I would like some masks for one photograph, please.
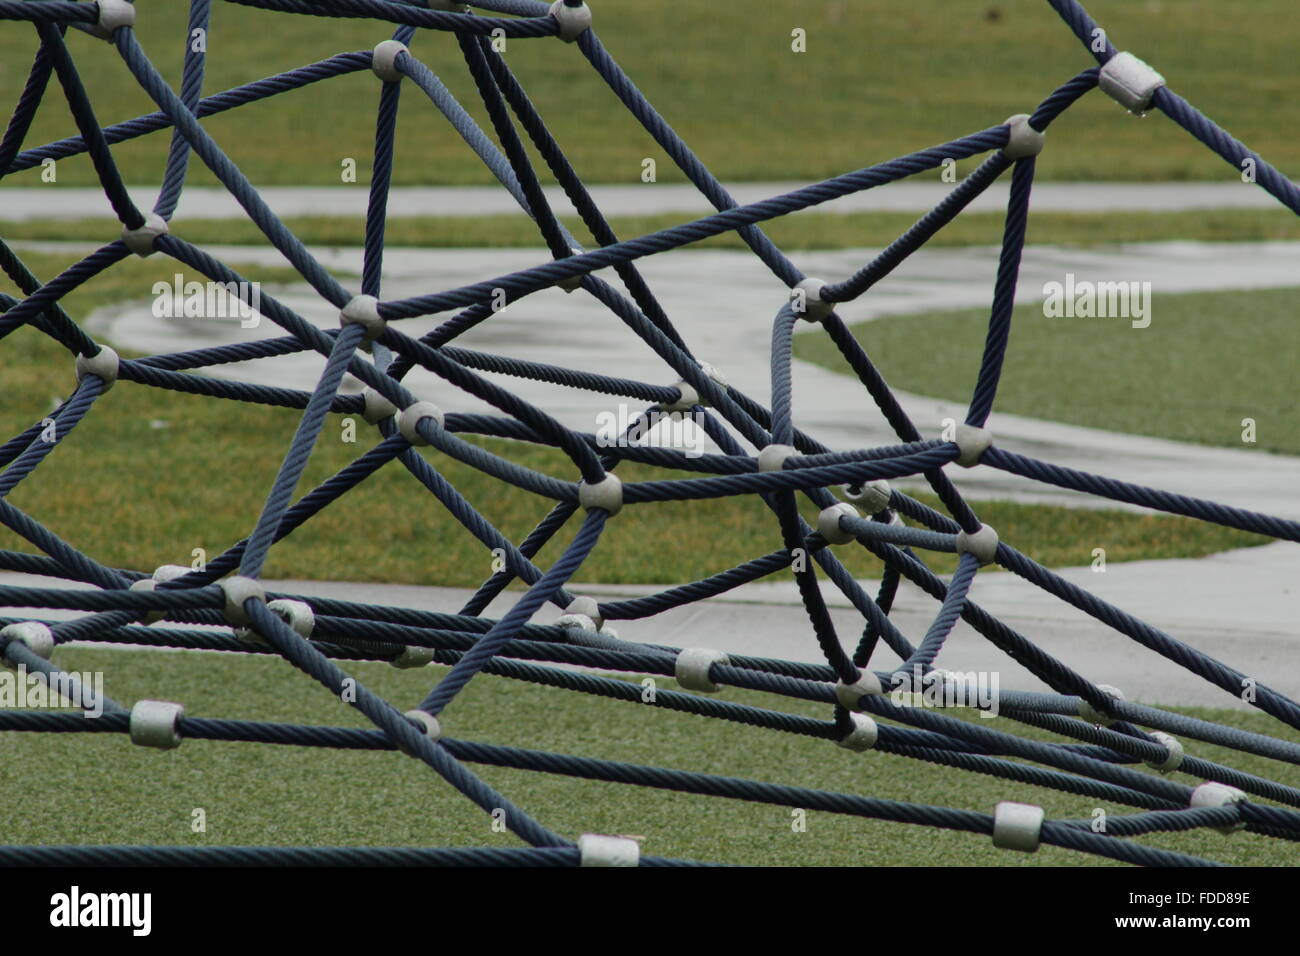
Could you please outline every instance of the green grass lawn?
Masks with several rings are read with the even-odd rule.
[[[1294,393],[1295,323],[1300,291],[1293,289],[1176,294],[1153,290],[1150,327],[1135,329],[1126,318],[1046,318],[1039,304],[1017,306],[994,413],[999,411],[1136,434],[1270,452],[1300,453],[1300,426]],[[893,386],[911,392],[965,402],[973,392],[988,321],[987,309],[892,317],[856,325],[853,332]],[[813,330],[795,337],[795,355],[849,375],[848,367],[828,339]],[[1256,443],[1242,443],[1243,420],[1256,420]]]
[[[489,818],[425,766],[395,753],[374,753],[190,740],[168,753],[133,746],[124,735],[15,733],[0,734],[0,788],[41,811],[12,816],[0,843],[63,844],[517,846],[517,837],[492,831]],[[479,675],[443,714],[446,736],[988,812],[1002,799],[1041,804],[1050,818],[1090,819],[1098,801],[877,752],[854,754],[822,741],[564,691]],[[644,853],[748,864],[831,865],[1070,865],[1111,863],[1046,846],[1034,855],[995,850],[988,837],[809,811],[806,833],[792,832],[790,808],[475,765],[471,768],[519,806],[565,836],[599,832],[641,837]],[[69,647],[57,650],[54,661],[68,670],[104,672],[104,692],[124,705],[143,697],[184,702],[189,715],[368,728],[363,717],[282,660],[241,655],[118,651]],[[1255,835],[1199,832],[1142,836],[1141,843],[1240,865],[1295,865],[1295,846]],[[383,663],[348,663],[345,670],[404,710],[415,705],[446,669],[397,670]],[[1300,769],[1186,739],[1188,752],[1297,787]],[[1300,737],[1258,712],[1193,710],[1192,715],[1295,740]],[[827,706],[727,688],[721,698],[825,719]],[[1007,732],[1052,739],[1003,717],[979,722]],[[207,832],[191,832],[193,809],[206,811]],[[1102,804],[1107,813],[1135,812],[1130,808]],[[1176,774],[1173,779],[1193,785],[1200,781]]]
[[[1300,218],[1280,206],[1275,210],[1202,210],[1155,215],[1141,214],[1034,212],[1031,219],[1033,243],[1090,247],[1115,242],[1194,241],[1219,242],[1300,239]],[[894,212],[840,214],[805,211],[761,224],[768,236],[786,252],[885,246],[907,230],[920,215]],[[385,234],[387,246],[436,248],[543,247],[537,225],[522,214],[472,217],[389,217]],[[122,226],[114,219],[93,218],[84,220],[0,221],[0,234],[6,241],[35,240],[106,242],[118,237]],[[183,219],[173,223],[173,233],[201,246],[219,244],[266,245],[266,237],[251,220],[243,219]],[[284,224],[307,244],[333,247],[362,246],[366,225],[360,217],[287,217]],[[972,212],[963,214],[929,240],[926,247],[958,247],[1000,243],[1006,216],[1000,212]],[[610,216],[609,223],[622,240],[663,230],[698,217],[680,212],[649,216]],[[739,235],[730,231],[693,244],[690,248],[749,249]],[[577,217],[560,217],[575,237],[588,248],[597,244]]]
[[[293,410],[255,406],[122,383],[98,401],[86,419],[7,499],[101,562],[148,571],[166,562],[188,564],[194,547],[215,555],[251,532],[300,416]],[[350,579],[476,587],[491,573],[491,555],[399,465],[389,465],[272,549],[266,576],[332,578],[345,568]],[[584,564],[577,580],[611,583],[675,583],[707,576],[782,546],[777,523],[756,497],[640,505],[626,510],[610,523],[593,558]],[[1021,550],[1051,566],[1087,564],[1093,548],[1105,547],[1109,561],[1195,556],[1266,542],[1265,538],[1177,517],[991,502],[980,504],[980,514]],[[10,366],[0,398],[0,434],[13,435],[48,413],[53,397],[67,395],[73,387],[73,361],[60,346],[28,326],[12,334],[0,347],[25,359]],[[519,541],[550,509],[546,501],[435,454],[429,460],[504,533]],[[74,317],[115,299],[146,296],[154,278],[170,276],[175,265],[157,258],[125,261],[67,299]],[[298,491],[303,494],[358,456],[376,436],[357,416],[359,441],[344,442],[343,416],[331,415]],[[489,444],[514,461],[572,480],[575,469],[558,450],[496,439]],[[858,576],[878,575],[881,566],[863,548],[837,549]],[[660,470],[629,464],[619,469],[625,481],[665,477]],[[45,255],[27,257],[38,276],[50,277],[63,262]],[[562,534],[538,558],[544,567],[555,559],[568,536]],[[0,533],[0,547],[29,548],[7,529]],[[942,574],[953,570],[953,555],[937,555],[933,566]],[[643,540],[649,534],[660,544],[647,555]],[[270,280],[281,273],[252,273]]]
[[[702,0],[676,0],[671,17],[658,5],[625,0],[593,2],[595,28],[610,52],[707,165],[724,180],[824,178],[961,136],[1031,110],[1051,89],[1095,62],[1044,0],[999,0],[955,8],[949,0],[916,0],[903,6],[884,0],[774,0],[761,4],[720,4]],[[1147,59],[1191,102],[1284,170],[1300,170],[1300,106],[1293,69],[1296,32],[1292,0],[1183,0],[1174,4],[1095,0],[1087,5],[1117,46]],[[204,123],[255,184],[334,184],[345,156],[357,159],[360,183],[369,176],[378,83],[368,72],[334,79]],[[505,55],[583,178],[593,182],[639,182],[644,157],[657,159],[660,181],[682,178],[575,49],[552,39],[511,41]],[[1233,170],[1160,115],[1137,121],[1103,94],[1092,93],[1055,126],[1037,168],[1042,177],[1064,179],[1199,179],[1233,177]],[[392,33],[392,24],[278,14],[217,2],[213,16],[205,90],[208,94],[349,50],[369,49]],[[409,86],[403,94],[394,180],[403,184],[488,182],[480,164],[418,90]],[[68,41],[102,123],[118,122],[155,109],[107,43],[72,31]],[[173,82],[181,71],[188,4],[142,2],[136,30],[146,51]],[[481,122],[483,113],[453,37],[426,33],[412,47]],[[15,103],[37,44],[29,23],[0,23],[0,103]],[[129,182],[155,182],[161,174],[168,133],[114,148]],[[28,146],[71,135],[76,131],[54,88],[38,115]],[[93,184],[91,164],[82,158],[59,163],[59,184]],[[39,170],[7,178],[5,185],[37,185]],[[791,52],[791,31],[806,30],[807,53]],[[194,181],[212,182],[205,169]]]

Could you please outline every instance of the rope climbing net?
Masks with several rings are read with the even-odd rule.
[[[1300,189],[1169,89],[1153,68],[1113,46],[1074,0],[1048,1],[1098,61],[1049,93],[1032,114],[750,205],[738,205],[604,50],[581,1],[484,0],[485,17],[445,0],[231,0],[289,16],[367,18],[397,25],[391,39],[205,97],[201,91],[207,52],[188,43],[179,90],[168,84],[140,47],[130,1],[0,0],[0,18],[33,22],[40,44],[0,148],[0,171],[88,153],[123,234],[43,283],[1,242],[3,268],[25,297],[4,297],[0,336],[31,325],[75,355],[77,390],[45,420],[0,445],[0,521],[40,552],[0,551],[0,568],[94,586],[0,586],[4,606],[59,611],[54,619],[2,618],[2,658],[66,689],[76,680],[49,659],[57,644],[96,642],[278,655],[362,712],[374,730],[200,717],[173,701],[101,702],[103,712],[0,710],[0,731],[124,733],[141,746],[173,748],[186,738],[402,752],[421,762],[528,844],[516,849],[116,846],[2,846],[0,863],[667,865],[689,862],[648,855],[627,837],[559,835],[469,770],[476,763],[987,834],[998,847],[1032,852],[1042,843],[1149,866],[1211,863],[1125,838],[1151,832],[1209,828],[1300,840],[1300,790],[1195,756],[1187,739],[1298,765],[1300,744],[1134,703],[1070,668],[971,600],[977,570],[993,562],[1237,697],[1248,677],[1096,597],[1002,542],[952,482],[952,468],[987,467],[1094,496],[1299,542],[1299,523],[1040,462],[996,445],[988,426],[1006,349],[1036,161],[1050,123],[1097,86],[1135,114],[1157,109],[1234,166],[1253,160],[1257,184],[1300,215]],[[184,393],[302,410],[298,426],[251,532],[200,569],[165,566],[150,574],[103,565],[6,500],[120,380]],[[674,677],[683,690],[659,690],[653,706],[905,757],[1135,808],[1096,833],[1088,820],[1046,820],[1040,807],[1006,801],[992,814],[462,740],[443,733],[442,713],[480,672],[642,705],[642,685],[600,672]],[[256,306],[284,335],[127,360],[91,338],[60,305],[66,295],[131,256],[163,255],[223,285],[245,281],[236,271],[170,229],[192,153],[207,166],[308,285],[340,313],[338,328],[320,328],[266,293]],[[984,351],[965,423],[938,438],[923,438],[836,310],[877,284],[1007,171],[1012,181]],[[347,290],[279,219],[199,121],[310,84],[369,70],[381,80],[360,293]],[[456,614],[267,591],[258,582],[270,548],[385,466],[405,468],[468,533],[505,560]],[[411,298],[382,299],[380,281],[399,94],[404,86],[431,101],[535,222],[553,258],[534,267]],[[718,212],[634,239],[618,239],[490,37],[570,43]],[[637,268],[637,260],[732,230],[791,291],[772,323],[770,410],[697,359]],[[624,506],[754,495],[772,514],[784,547],[716,574],[639,598],[598,602],[565,589]],[[858,272],[836,283],[806,277],[762,232],[759,223],[980,154],[990,154],[936,206]],[[507,303],[556,286],[595,298],[681,377],[675,385],[648,384],[453,346]],[[791,568],[822,664],[620,640],[609,627],[704,600]],[[834,451],[794,426],[791,339],[801,320],[831,339],[899,438],[892,446]],[[909,674],[952,688],[964,678],[933,666],[959,618],[1055,692],[1001,691],[997,713],[1036,732],[1023,736],[897,700],[883,690]],[[660,412],[689,411],[717,448],[698,455],[575,431],[481,372],[555,383],[646,403],[634,429]],[[416,447],[421,445],[553,503],[548,515],[517,544],[477,511]],[[70,28],[107,40],[158,111],[103,128],[74,64]],[[375,445],[295,502],[292,495],[329,413],[360,415],[375,431]],[[448,667],[417,708],[404,711],[353,681],[339,664],[352,659]],[[113,145],[171,129],[165,174],[152,212],[137,208],[114,165]],[[419,30],[454,38],[491,123],[494,143],[411,48]],[[205,367],[312,351],[326,359],[312,392],[205,376]],[[22,142],[55,77],[80,135],[23,151]],[[466,436],[504,438],[558,448],[572,463],[572,481],[546,475]],[[938,603],[932,626],[914,644],[889,616],[902,580],[914,582]],[[418,366],[500,414],[445,413],[403,383]],[[530,142],[599,245],[585,250],[555,216],[526,148]],[[708,697],[725,686],[827,705],[826,720]],[[863,619],[861,640],[846,650],[827,609],[820,574],[845,596]],[[833,553],[844,544],[867,549],[885,565],[878,593],[868,594]],[[1300,705],[1254,681],[1253,707],[1300,729]],[[698,476],[621,482],[616,467],[627,460]],[[945,515],[888,484],[921,475],[946,508]],[[942,581],[919,556],[928,551],[958,555],[956,573]],[[527,589],[495,620],[483,612],[514,581]],[[189,29],[207,29],[212,0],[190,0]],[[447,315],[419,339],[403,333],[402,320]],[[881,642],[903,662],[896,669],[871,668]],[[548,568],[533,561],[546,543],[569,538]],[[800,516],[797,495],[821,509],[814,528]],[[563,613],[551,623],[531,623],[549,602]],[[361,395],[341,390],[346,373],[366,384]],[[612,268],[622,288],[595,275]]]

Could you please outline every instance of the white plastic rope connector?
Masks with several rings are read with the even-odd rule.
[[[134,229],[130,229],[123,225],[121,236],[122,240],[131,252],[142,258],[150,256],[155,252],[154,245],[156,239],[160,236],[168,234],[169,228],[167,221],[157,214],[152,212],[145,214],[145,223]]]
[[[882,687],[878,678],[872,671],[862,668],[856,681],[850,685],[841,680],[837,683],[835,689],[836,697],[840,705],[851,712],[859,710],[861,706],[861,699],[865,696],[874,696],[882,694]]]
[[[979,530],[973,534],[968,534],[964,529],[956,535],[956,547],[957,553],[971,553],[983,566],[995,562],[999,543],[999,537],[995,529],[988,525],[981,524]]]
[[[94,356],[78,355],[75,362],[75,370],[78,383],[88,374],[93,374],[99,377],[104,383],[101,394],[105,393],[112,388],[118,377],[120,361],[116,351],[105,345],[101,345],[99,350]]]
[[[587,596],[576,596],[565,609],[565,615],[579,615],[584,616],[593,622],[598,631],[603,625],[604,620],[599,610],[599,604],[594,598]]]
[[[374,48],[372,55],[372,70],[383,82],[400,82],[403,78],[403,74],[396,68],[396,57],[401,54],[409,53],[409,47],[397,40],[390,39],[379,42]]]
[[[1045,815],[1043,808],[1035,805],[1006,801],[997,804],[994,814],[994,823],[992,842],[995,847],[1029,853],[1036,852],[1039,846],[1042,826]]]
[[[582,834],[577,841],[580,857],[580,867],[639,867],[640,847],[635,839],[595,834]]]
[[[340,328],[350,324],[358,324],[364,328],[366,341],[374,340],[382,335],[386,327],[386,322],[380,315],[378,309],[378,298],[370,295],[356,295],[340,311]]]
[[[678,653],[675,663],[675,676],[678,683],[685,689],[707,693],[712,693],[721,690],[723,686],[711,680],[710,669],[714,663],[729,664],[729,656],[724,652],[718,650],[705,648],[685,648]]]
[[[413,709],[405,712],[403,716],[412,722],[419,725],[420,732],[434,744],[443,736],[439,720],[434,716],[420,709]],[[400,744],[398,749],[407,754],[413,756],[413,752]]]
[[[0,630],[0,635],[13,641],[17,641],[23,644],[36,655],[47,660],[51,657],[55,644],[55,640],[48,626],[40,622],[32,621],[9,624]],[[0,662],[4,658],[0,656]]]
[[[1216,782],[1206,782],[1193,789],[1189,804],[1190,809],[1196,809],[1225,806],[1233,803],[1244,802],[1248,799],[1247,794],[1241,790],[1232,786]],[[1244,828],[1245,822],[1239,821],[1231,825],[1213,828],[1221,833],[1230,834]]]
[[[680,396],[674,401],[659,404],[662,412],[669,413],[689,412],[695,405],[701,404],[701,400],[698,391],[688,382],[680,379],[671,386],[678,390]]]
[[[1155,92],[1166,84],[1164,77],[1141,59],[1128,52],[1119,52],[1101,67],[1098,78],[1099,88],[1133,113],[1141,115],[1149,109]]]
[[[1179,769],[1183,762],[1185,754],[1183,745],[1178,739],[1166,733],[1159,731],[1152,731],[1149,735],[1167,751],[1164,760],[1146,761],[1147,765],[1162,773],[1168,773]]]
[[[578,483],[578,495],[579,503],[587,512],[597,508],[605,509],[611,517],[619,512],[623,505],[623,488],[621,480],[612,473],[607,473],[602,480],[593,484],[583,481]]]
[[[268,603],[268,609],[277,615],[296,633],[305,639],[310,638],[315,622],[313,609],[305,602],[288,599],[278,599]],[[255,630],[248,628],[235,628],[235,637],[244,640],[264,643],[263,638]]]
[[[1079,717],[1095,725],[1108,726],[1115,723],[1117,719],[1099,711],[1084,699],[1080,697],[1078,708]],[[1121,690],[1111,685],[1100,684],[1096,687],[1109,698],[1121,701],[1125,700],[1125,696]]]
[[[598,628],[593,619],[584,614],[576,613],[564,613],[554,621],[554,626],[567,630],[573,628],[594,633],[598,633]]]
[[[848,502],[858,507],[866,514],[873,515],[885,510],[888,506],[892,495],[892,490],[888,482],[882,478],[865,483],[856,492],[850,484],[843,487],[844,496]]]
[[[824,509],[819,513],[817,521],[817,530],[828,543],[834,545],[845,544],[856,540],[856,536],[851,532],[841,528],[840,521],[842,517],[861,518],[860,514],[854,506],[845,502],[839,502]]]
[[[185,576],[193,570],[189,567],[181,565],[165,564],[157,568],[153,573],[153,580],[157,583],[165,583]]]
[[[698,362],[700,369],[703,374],[725,391],[729,387],[729,383],[724,374],[716,367],[711,364],[704,362]]]
[[[398,419],[398,428],[403,437],[413,446],[421,446],[430,444],[417,430],[419,423],[427,418],[431,418],[441,427],[444,423],[444,414],[438,406],[428,402],[415,402],[402,411]]]
[[[823,300],[822,291],[827,284],[822,280],[815,278],[806,278],[795,285],[791,290],[790,297],[794,314],[808,322],[818,323],[825,319],[833,310],[834,304]]]
[[[555,18],[559,23],[558,37],[566,43],[572,43],[592,25],[592,12],[585,2],[574,3],[570,0],[556,0],[549,8],[549,15]]]
[[[976,465],[985,451],[993,445],[993,434],[987,429],[965,424],[956,425],[953,441],[958,447],[959,455],[956,462],[959,466],[969,468]]]
[[[870,716],[851,712],[849,716],[853,726],[851,731],[837,742],[838,746],[856,752],[863,752],[874,748],[878,738],[878,728],[876,723]]]
[[[769,444],[762,449],[757,456],[757,468],[759,472],[783,471],[784,462],[789,458],[799,453],[793,446],[782,444]]]
[[[581,288],[582,282],[586,275],[584,272],[571,276],[559,280],[554,284],[567,294],[571,294]],[[576,246],[569,249],[572,256],[579,256],[584,254],[585,250]]]
[[[371,387],[367,386],[362,392],[363,406],[362,416],[368,424],[375,425],[397,414],[398,410],[397,406]]]
[[[251,598],[265,599],[265,593],[260,583],[252,578],[236,575],[216,582],[225,594],[224,614],[228,622],[235,625],[246,627],[252,623],[244,608],[244,604]]]
[[[407,645],[399,655],[390,662],[393,667],[400,669],[412,669],[426,666],[435,660],[435,649],[431,647]]]
[[[99,17],[96,23],[88,26],[88,31],[93,35],[102,39],[111,41],[115,30],[122,27],[131,27],[135,24],[136,10],[135,5],[125,0],[98,0]]]
[[[137,701],[131,709],[129,721],[129,730],[132,743],[136,745],[166,750],[176,748],[181,742],[178,726],[179,722],[185,715],[185,707],[178,703],[147,699]]]
[[[158,582],[152,578],[142,578],[134,582],[130,585],[129,590],[138,591],[154,591]],[[146,611],[142,619],[144,624],[149,625],[158,622],[164,618],[165,612],[157,610]]]
[[[1011,116],[1004,123],[1010,130],[1008,143],[1002,150],[1003,156],[1008,159],[1015,160],[1036,156],[1040,153],[1045,143],[1045,134],[1033,128],[1029,123],[1030,115],[1021,113]]]

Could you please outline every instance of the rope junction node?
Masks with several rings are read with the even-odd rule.
[[[43,441],[40,421],[0,445],[0,520],[41,554],[0,550],[0,568],[90,584],[88,588],[0,587],[5,607],[82,612],[75,619],[0,618],[0,660],[52,681],[69,677],[47,658],[60,642],[107,642],[278,655],[338,695],[349,659],[449,668],[416,710],[404,710],[358,686],[349,701],[375,729],[225,720],[189,714],[180,702],[103,700],[102,714],[0,710],[0,731],[117,732],[144,746],[168,749],[188,738],[405,752],[489,813],[497,809],[526,848],[0,846],[0,863],[83,865],[676,865],[620,837],[556,834],[469,770],[478,763],[966,831],[1021,852],[1046,844],[1144,865],[1204,865],[1211,862],[1140,844],[1130,836],[1200,827],[1300,840],[1300,790],[1196,756],[1200,742],[1300,765],[1300,744],[1134,703],[1080,675],[972,601],[978,568],[992,561],[1237,697],[1247,676],[1108,604],[998,540],[952,483],[953,466],[993,468],[1076,491],[1297,542],[1300,523],[1051,465],[993,444],[987,427],[1006,350],[1035,162],[1049,124],[1097,85],[1132,111],[1158,110],[1236,168],[1253,158],[1257,184],[1300,215],[1300,189],[1196,110],[1135,56],[1117,52],[1075,0],[1046,0],[1099,62],[1048,92],[1035,110],[952,141],[739,207],[606,52],[581,1],[483,0],[484,17],[448,0],[227,0],[292,17],[361,18],[396,25],[390,39],[216,94],[201,95],[207,51],[185,41],[184,83],[172,89],[135,37],[137,8],[125,0],[0,0],[0,17],[36,27],[35,59],[0,146],[0,174],[38,167],[46,160],[88,153],[123,233],[45,284],[2,242],[3,267],[25,296],[0,300],[0,338],[29,324],[76,355],[77,391],[54,412],[59,442]],[[302,410],[301,422],[249,536],[198,569],[165,565],[152,574],[104,566],[4,499],[119,381]],[[875,759],[874,750],[1137,808],[1095,833],[1089,821],[1045,819],[1040,807],[1008,801],[985,813],[460,740],[438,717],[475,675],[485,672],[642,705],[639,683],[599,676],[591,670],[669,678],[702,695],[731,686],[825,704],[827,720],[661,688],[654,706],[818,739]],[[215,174],[310,287],[340,313],[339,328],[320,329],[266,294],[258,307],[281,337],[127,360],[95,341],[59,304],[64,295],[131,255],[163,255],[224,285],[241,277],[169,226],[194,155]],[[979,379],[957,441],[923,439],[835,309],[881,280],[1008,170],[1013,182]],[[258,581],[270,547],[392,460],[409,470],[465,528],[505,561],[458,614],[266,592]],[[383,79],[361,290],[347,290],[280,221],[198,120],[323,80],[370,70]],[[428,97],[536,223],[554,258],[529,269],[411,298],[383,299],[379,283],[398,94]],[[718,212],[632,240],[617,238],[490,37],[556,44],[556,56],[581,56]],[[730,569],[642,598],[598,603],[565,590],[620,508],[722,496],[756,496],[772,511],[785,547]],[[637,269],[637,259],[734,230],[793,294],[774,304],[770,409],[697,360]],[[491,317],[500,291],[511,301],[557,286],[599,299],[681,378],[667,387],[458,349],[452,340]],[[988,157],[936,207],[857,273],[836,283],[807,278],[761,231],[762,222],[983,153]],[[623,641],[608,627],[707,599],[787,567],[794,571],[824,665]],[[929,673],[958,617],[1055,691],[1001,691],[998,715],[1067,740],[1050,743],[893,700],[884,689]],[[722,453],[692,458],[675,449],[603,445],[478,374],[484,370],[572,386],[698,414]],[[901,441],[895,446],[834,452],[794,426],[790,336],[802,318],[835,343]],[[410,446],[423,445],[555,503],[551,514],[519,545],[505,538]],[[106,38],[158,111],[104,128],[75,68],[79,31]],[[291,496],[329,412],[361,415],[377,431],[372,449],[295,503]],[[204,376],[205,367],[305,351],[325,356],[326,368],[311,393]],[[153,210],[140,211],[121,182],[112,146],[170,129],[168,165]],[[422,47],[457,43],[502,147],[478,127],[420,56]],[[573,463],[571,478],[559,480],[462,441],[460,434],[509,438],[560,448]],[[445,414],[402,383],[417,364],[500,409],[501,415]],[[24,150],[21,144],[56,77],[80,135]],[[579,211],[599,246],[581,248],[549,207],[520,129]],[[904,577],[940,603],[931,629],[915,645],[888,616]],[[820,594],[817,567],[865,617],[861,642],[846,650]],[[867,595],[826,545],[864,546],[886,564],[879,592]],[[623,483],[612,472],[625,458],[699,474],[699,478]],[[1291,728],[1300,728],[1300,704],[1259,683],[1249,703]],[[934,510],[888,484],[890,478],[924,475],[949,513]],[[960,553],[958,570],[944,582],[920,558],[920,550]],[[481,613],[514,580],[528,587],[500,620]],[[403,334],[401,320],[444,313],[451,317],[422,339]],[[568,546],[548,569],[532,557],[568,527]],[[207,29],[213,0],[190,0],[190,28]],[[881,641],[904,662],[893,672],[869,666]],[[823,514],[816,531],[799,517],[796,492]],[[529,623],[549,602],[568,616],[552,624]],[[345,371],[366,384],[363,396],[339,392]],[[963,682],[938,672],[931,681],[951,690]],[[622,291],[595,273],[616,272]]]

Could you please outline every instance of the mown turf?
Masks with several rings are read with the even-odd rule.
[[[1266,452],[1300,453],[1300,426],[1294,393],[1295,315],[1300,292],[1295,289],[1178,294],[1153,289],[1150,326],[1136,329],[1123,318],[1047,318],[1038,304],[1017,306],[994,410],[1112,430]],[[966,402],[973,390],[988,323],[987,310],[965,310],[898,317],[854,325],[854,334],[870,354],[889,356],[884,370],[891,384],[903,390]],[[795,354],[802,358],[848,374],[848,366],[828,339],[814,331],[795,337]],[[1243,419],[1255,420],[1255,443],[1243,442]]]
[[[1032,243],[1073,246],[1178,240],[1215,242],[1287,240],[1300,239],[1300,218],[1280,206],[1275,210],[1206,210],[1153,214],[1033,212]],[[785,252],[885,246],[907,230],[920,215],[894,212],[837,214],[808,211],[762,223],[763,231]],[[538,226],[521,214],[480,217],[390,217],[385,234],[387,246],[437,248],[542,247]],[[119,235],[121,227],[116,220],[99,219],[0,221],[0,234],[6,241],[35,240],[107,242]],[[357,216],[286,217],[285,225],[306,244],[317,246],[362,246],[365,233],[365,221]],[[172,224],[173,233],[201,246],[220,244],[266,245],[265,235],[249,219],[205,220],[181,219]],[[928,241],[927,247],[958,247],[999,243],[1005,221],[1005,213],[971,212],[963,214]],[[672,227],[699,217],[690,214],[668,213],[651,216],[614,216],[608,221],[620,239],[629,239]],[[693,244],[690,248],[749,249],[738,234],[731,231]],[[587,247],[597,245],[577,217],[560,217],[576,238]]]
[[[396,754],[192,740],[167,753],[132,746],[124,735],[13,733],[0,734],[0,788],[40,811],[9,815],[0,843],[56,844],[516,846],[518,838],[491,830],[491,820],[425,766]],[[832,743],[487,676],[476,677],[442,716],[449,737],[987,812],[1003,799],[1042,804],[1051,818],[1091,819],[1097,806],[1112,814],[1134,810],[878,752],[851,754]],[[793,832],[791,808],[475,765],[471,768],[522,809],[565,836],[601,832],[641,837],[645,853],[737,863],[807,865],[1078,865],[1110,862],[1046,846],[1032,856],[993,849],[988,837],[809,811],[806,832]],[[363,717],[282,660],[240,655],[60,648],[53,660],[67,670],[103,672],[105,692],[124,705],[143,697],[185,702],[188,715],[356,727],[368,726]],[[1139,842],[1239,865],[1295,865],[1295,845],[1243,833],[1196,832],[1143,836]],[[446,670],[399,671],[383,663],[347,664],[346,671],[402,709],[414,706]],[[1186,740],[1188,752],[1295,786],[1300,785],[1297,767]],[[1297,733],[1256,712],[1194,710],[1193,715],[1297,741]],[[829,707],[728,688],[720,698],[825,719]],[[985,726],[1044,739],[1044,735],[1004,719],[973,718]],[[206,812],[206,833],[191,830],[196,807]],[[1193,786],[1200,780],[1177,774],[1173,779]],[[675,682],[660,678],[659,688],[675,689]]]
[[[594,6],[595,28],[610,52],[707,165],[724,180],[825,178],[980,130],[1031,109],[1056,86],[1096,62],[1044,0],[1000,0],[955,8],[949,0],[914,0],[903,7],[885,0],[771,0],[762,4],[720,4],[705,0],[676,0],[671,17],[658,4],[603,0]],[[1130,49],[1156,66],[1176,90],[1285,171],[1300,169],[1300,100],[1295,95],[1292,0],[1183,0],[1177,3],[1095,0],[1087,6],[1121,49]],[[204,121],[206,127],[256,184],[338,183],[344,158],[357,159],[359,183],[369,178],[378,83],[366,70]],[[656,159],[660,181],[681,179],[666,156],[630,116],[575,47],[544,39],[510,41],[505,56],[582,176],[592,182],[640,182],[643,158]],[[1238,174],[1160,114],[1139,121],[1099,92],[1076,104],[1054,128],[1037,168],[1041,177],[1067,179],[1193,179],[1234,177]],[[218,91],[348,50],[367,50],[392,34],[392,24],[266,12],[228,3],[214,4],[205,93]],[[488,182],[478,161],[421,93],[408,84],[402,99],[394,180],[402,184]],[[155,110],[108,44],[72,30],[68,41],[102,122],[119,121]],[[186,42],[187,3],[142,3],[136,30],[148,55],[176,83]],[[454,37],[431,32],[417,37],[412,49],[486,125]],[[0,104],[16,102],[37,43],[29,23],[0,23]],[[114,148],[130,182],[156,182],[162,171],[168,133]],[[55,86],[26,141],[28,146],[76,134]],[[58,182],[82,185],[95,182],[90,164],[83,158],[59,163]],[[791,52],[794,29],[806,30],[807,53]],[[38,171],[7,178],[6,185],[37,184]]]
[[[197,547],[213,557],[251,532],[301,415],[293,410],[256,406],[121,383],[96,403],[87,417],[8,499],[71,543],[109,565],[150,570],[165,562],[189,564]],[[333,579],[346,567],[349,579],[475,587],[491,574],[493,556],[399,465],[390,464],[274,548],[265,575]],[[613,520],[577,580],[611,583],[677,583],[703,577],[783,546],[776,521],[756,497],[638,505]],[[1182,518],[990,502],[980,512],[1020,549],[1050,566],[1087,564],[1098,546],[1106,549],[1108,561],[1194,556],[1262,543],[1267,539]],[[0,398],[0,433],[15,434],[49,412],[54,397],[66,397],[74,383],[71,356],[33,328],[22,328],[0,345],[25,361],[10,366]],[[508,537],[519,542],[549,509],[550,503],[441,456],[429,455],[432,464]],[[68,307],[77,317],[114,298],[146,295],[155,277],[171,275],[171,263],[130,259],[68,298]],[[305,493],[362,453],[378,436],[356,415],[357,442],[347,443],[344,416],[332,415],[327,421],[298,493]],[[512,460],[571,481],[577,473],[557,449],[498,440],[488,444]],[[881,566],[862,547],[839,549],[850,570],[861,576],[878,574]],[[624,480],[663,478],[664,473],[642,465],[619,468]],[[563,533],[538,557],[543,566],[555,559],[567,538]],[[49,257],[31,257],[32,268],[46,278],[57,268]],[[29,546],[7,529],[0,533],[0,546],[28,550]],[[933,565],[941,574],[953,570],[953,556],[938,555]]]

